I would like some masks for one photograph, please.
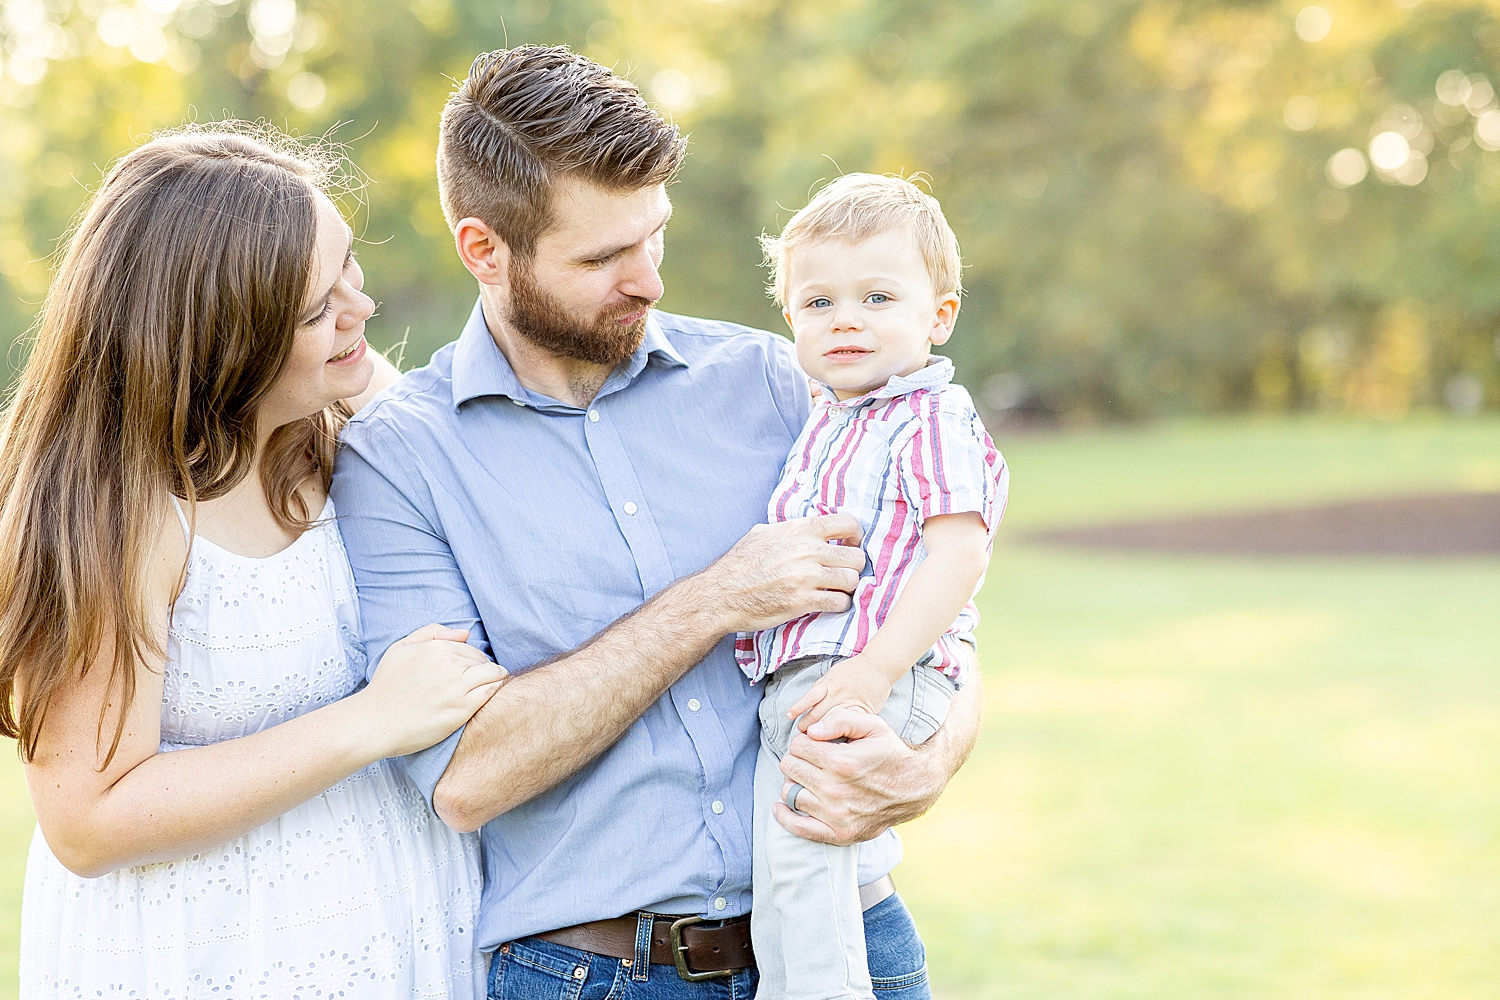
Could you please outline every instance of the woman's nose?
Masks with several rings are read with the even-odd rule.
[[[375,310],[374,300],[360,289],[355,289],[351,306],[348,310],[344,311],[341,315],[347,318],[347,322],[341,323],[344,328],[348,328],[368,320],[373,314]]]

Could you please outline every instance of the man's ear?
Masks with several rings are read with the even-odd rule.
[[[960,308],[960,298],[955,290],[939,298],[929,341],[934,346],[942,345],[951,337]]]
[[[455,245],[461,261],[482,285],[496,286],[508,292],[508,275],[510,256],[508,245],[483,220],[473,217],[465,217],[454,226]]]

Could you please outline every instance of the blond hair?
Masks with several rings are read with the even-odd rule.
[[[923,258],[937,296],[962,293],[959,243],[943,215],[939,202],[908,179],[899,176],[852,173],[837,178],[817,192],[807,205],[793,216],[779,236],[762,235],[760,239],[766,264],[771,270],[768,291],[779,305],[786,306],[790,253],[799,246],[833,240],[855,243],[901,227],[910,231]]]

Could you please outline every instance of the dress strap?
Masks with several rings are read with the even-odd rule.
[[[185,539],[190,545],[192,541],[192,528],[179,500],[175,495],[169,494],[178,517],[184,532]]]

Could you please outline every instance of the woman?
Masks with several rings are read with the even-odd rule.
[[[443,827],[405,776],[383,759],[428,747],[452,734],[496,691],[505,674],[452,630],[429,625],[391,649],[362,690],[366,672],[353,585],[327,494],[337,436],[349,412],[369,391],[374,365],[362,336],[372,311],[347,226],[326,194],[339,160],[251,126],[228,124],[161,135],[116,163],[77,226],[50,291],[0,448],[0,730],[18,739],[39,824],[26,869],[21,960],[22,996],[482,997],[484,966],[472,943],[480,880],[476,843]]]

